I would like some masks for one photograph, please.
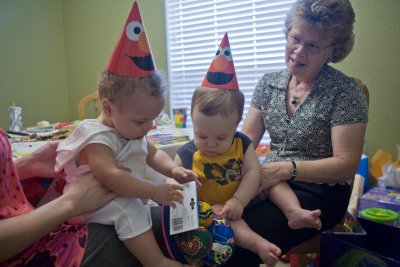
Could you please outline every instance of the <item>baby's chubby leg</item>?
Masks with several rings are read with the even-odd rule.
[[[123,241],[125,245],[132,254],[141,262],[144,267],[179,267],[188,266],[176,261],[170,259],[164,256],[159,247],[157,243],[151,230],[149,230],[133,238],[130,238]]]
[[[281,249],[272,243],[262,237],[255,232],[247,225],[243,219],[229,221],[234,233],[235,239],[236,244],[241,247],[248,249],[258,254],[261,259],[267,267],[272,267],[276,265],[281,255]]]
[[[321,212],[319,209],[315,210],[307,210],[302,208],[298,199],[295,194],[286,182],[281,182],[269,188],[269,192],[261,192],[265,195],[268,194],[268,198],[283,211],[288,220],[288,226],[292,229],[310,228],[314,228],[320,231],[322,224],[320,218]]]

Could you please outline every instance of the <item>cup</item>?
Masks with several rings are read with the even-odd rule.
[[[24,131],[23,130],[22,119],[22,107],[14,106],[9,106],[8,111],[9,109],[9,131],[20,132]]]
[[[186,128],[187,114],[187,109],[185,108],[173,108],[173,118],[175,125],[176,128]]]

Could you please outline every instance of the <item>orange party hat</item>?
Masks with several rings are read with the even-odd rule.
[[[156,70],[150,47],[148,43],[145,29],[141,17],[137,2],[134,3],[126,22],[112,53],[106,68],[109,71],[119,75],[131,77],[144,77],[153,74]]]
[[[229,41],[227,33],[225,33],[220,45],[204,79],[201,86],[212,88],[234,90],[239,90],[239,88],[235,71],[233,59],[231,52]]]

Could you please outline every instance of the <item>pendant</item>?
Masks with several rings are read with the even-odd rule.
[[[298,104],[299,98],[298,96],[292,96],[292,101],[290,102],[294,105]]]

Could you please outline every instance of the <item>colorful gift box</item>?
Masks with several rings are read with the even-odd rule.
[[[361,196],[359,200],[358,207],[358,216],[362,218],[362,211],[368,208],[381,208],[391,210],[400,213],[400,191],[383,188],[374,187],[366,193]],[[392,222],[388,222],[387,224],[398,227],[400,227],[400,221],[398,220]]]

